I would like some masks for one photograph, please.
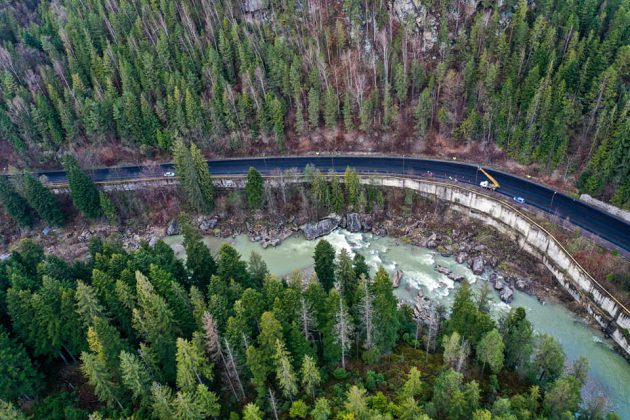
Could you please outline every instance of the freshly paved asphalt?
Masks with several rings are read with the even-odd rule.
[[[244,175],[250,167],[254,167],[262,173],[270,175],[293,168],[302,171],[307,164],[312,164],[323,172],[333,171],[342,173],[348,165],[360,172],[371,172],[381,174],[429,176],[440,179],[451,179],[463,183],[476,185],[487,178],[473,165],[448,161],[428,160],[396,157],[345,156],[303,156],[299,157],[279,157],[212,160],[208,162],[212,175]],[[497,192],[509,197],[519,196],[524,198],[526,204],[556,215],[594,234],[626,251],[630,252],[630,225],[622,220],[573,198],[531,181],[505,173],[484,168],[502,185]],[[151,166],[134,166],[94,169],[90,173],[95,181],[118,181],[130,179],[159,177],[168,171],[174,171],[173,164],[167,163]],[[39,173],[47,176],[49,183],[66,183],[65,171],[50,171]]]

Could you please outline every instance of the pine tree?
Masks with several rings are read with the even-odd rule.
[[[153,286],[144,275],[136,271],[136,289],[138,306],[133,309],[133,314],[132,319],[134,328],[140,335],[154,350],[161,366],[164,374],[168,378],[175,378],[175,355],[176,351],[175,334],[175,318],[172,311],[164,299],[156,293]]]
[[[374,317],[375,345],[381,353],[387,353],[393,348],[398,336],[399,321],[396,298],[393,294],[392,282],[382,266],[381,266],[374,278],[373,284],[374,294]]]
[[[44,186],[38,179],[31,175],[28,174],[24,176],[24,181],[23,185],[24,189],[24,196],[30,205],[44,221],[54,226],[63,226],[65,222],[65,217],[53,193]]]
[[[111,224],[118,224],[120,221],[118,213],[116,208],[112,202],[105,193],[101,192],[99,194],[99,201],[101,210],[103,214]]]
[[[262,420],[263,418],[263,414],[259,407],[254,403],[249,403],[244,407],[243,412],[243,420]]]
[[[82,319],[85,325],[89,326],[93,324],[96,318],[104,318],[106,314],[105,308],[100,302],[95,288],[87,284],[82,281],[78,281],[75,294],[76,304],[76,310]]]
[[[309,395],[314,399],[315,398],[316,388],[320,385],[321,381],[321,376],[319,370],[313,357],[307,355],[303,359],[301,370],[301,383],[304,388],[305,392]]]
[[[181,139],[177,139],[174,144],[173,149],[173,159],[180,184],[186,193],[192,205],[198,210],[202,212],[207,213],[212,210],[214,197],[214,188],[212,179],[206,162],[197,146],[192,143],[189,149]]]
[[[309,90],[308,97],[308,118],[309,124],[311,128],[316,128],[319,126],[320,104],[320,91],[314,87]]]
[[[357,285],[357,278],[354,269],[352,259],[345,248],[340,251],[340,253],[337,260],[335,276],[339,290],[346,302],[353,302],[356,293]]]
[[[331,87],[328,87],[324,93],[323,104],[323,109],[324,119],[326,127],[331,128],[335,128],[339,108],[338,99],[335,93]]]
[[[253,285],[256,289],[261,289],[265,278],[269,273],[269,271],[265,262],[259,254],[254,251],[251,251],[248,267],[248,270],[251,281]]]
[[[284,396],[289,398],[292,400],[293,396],[297,394],[297,382],[292,364],[291,356],[280,339],[276,339],[274,360],[276,365],[276,378]]]
[[[314,174],[312,183],[311,192],[313,198],[316,204],[318,209],[323,210],[328,210],[330,206],[331,197],[330,196],[330,188],[325,176],[317,169]]]
[[[134,400],[146,403],[150,402],[151,381],[151,377],[147,368],[141,358],[134,354],[126,351],[121,351],[120,356],[121,379],[123,384],[131,393]]]
[[[401,104],[405,102],[407,97],[409,87],[408,78],[404,67],[402,63],[397,63],[394,67],[394,87],[396,92],[396,96],[398,100]]]
[[[502,338],[497,329],[494,329],[487,333],[481,340],[477,346],[476,353],[477,358],[482,364],[482,373],[487,363],[494,374],[498,374],[503,366],[504,358],[504,346]]]
[[[122,410],[123,406],[118,395],[116,386],[111,377],[111,373],[107,369],[105,363],[95,355],[85,352],[83,352],[81,356],[82,365],[81,366],[82,371],[87,378],[89,382],[94,388],[96,394],[100,400],[108,404],[113,405],[114,403]]]
[[[63,160],[64,168],[65,168],[73,202],[78,209],[87,217],[91,219],[98,218],[102,213],[100,203],[99,192],[94,182],[79,166],[75,158],[67,154]]]
[[[27,396],[34,397],[41,386],[41,376],[37,371],[23,346],[17,341],[11,338],[2,326],[0,326],[0,357],[2,361],[0,365],[0,400],[10,401],[22,397]],[[2,417],[1,410],[0,417]]]
[[[345,207],[344,197],[343,195],[343,191],[339,182],[338,178],[336,176],[332,176],[331,182],[330,197],[330,206],[333,211],[338,214],[342,213]]]
[[[416,131],[419,136],[422,137],[426,136],[427,133],[430,127],[429,127],[431,116],[431,109],[432,105],[430,96],[430,92],[428,88],[425,88],[422,92],[419,98],[414,111],[416,123]]]
[[[314,258],[315,265],[314,269],[321,284],[326,292],[330,291],[333,288],[335,280],[335,251],[331,244],[325,240],[320,240],[315,247]]]
[[[347,197],[348,205],[352,208],[358,204],[358,201],[360,189],[360,183],[358,175],[355,170],[354,170],[349,167],[347,167],[344,174],[346,193]]]
[[[344,127],[347,132],[354,130],[353,114],[352,103],[351,98],[347,90],[344,98],[342,110],[344,123]]]
[[[368,280],[370,279],[369,272],[369,268],[367,264],[364,256],[359,253],[355,253],[353,260],[353,264],[355,275],[360,280],[362,275]]]
[[[3,176],[0,176],[0,204],[2,204],[8,215],[12,218],[21,226],[28,227],[32,227],[35,221],[33,212],[25,199],[16,192],[8,179]]]
[[[193,392],[197,384],[202,384],[207,380],[212,379],[212,371],[205,358],[202,349],[196,343],[180,338],[177,338],[177,353],[176,357],[177,365],[177,373],[176,382],[181,391]]]
[[[211,277],[217,273],[217,265],[208,248],[202,241],[201,235],[197,232],[193,226],[186,224],[183,228],[184,240],[183,244],[186,251],[186,266],[191,273],[190,283],[200,290],[207,290]]]
[[[227,283],[232,279],[244,288],[253,287],[247,267],[247,263],[241,260],[241,255],[233,247],[228,244],[223,244],[219,251],[217,275]]]
[[[261,174],[254,167],[250,167],[248,171],[247,180],[245,188],[245,192],[247,199],[248,207],[253,210],[262,209],[264,202],[264,181]]]
[[[210,174],[208,164],[202,155],[200,150],[193,142],[190,147],[190,152],[192,163],[199,185],[203,199],[203,211],[208,212],[212,210],[214,203],[214,187],[212,178]]]

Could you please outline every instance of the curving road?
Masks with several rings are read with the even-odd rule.
[[[485,178],[475,165],[446,161],[407,158],[401,157],[344,156],[303,156],[299,157],[279,157],[212,160],[208,162],[211,173],[215,175],[244,175],[250,167],[254,167],[265,175],[294,168],[301,172],[307,164],[312,164],[323,172],[333,171],[342,172],[349,166],[363,173],[374,173],[396,175],[426,175],[429,171],[434,178],[451,179],[461,182],[476,185]],[[578,200],[531,181],[495,170],[487,170],[502,186],[496,191],[508,197],[520,196],[525,199],[526,204],[556,215],[594,234],[624,250],[630,252],[630,225],[624,221]],[[94,180],[101,182],[143,178],[161,177],[166,171],[174,171],[173,164],[166,163],[152,166],[134,166],[94,169],[90,173]],[[39,173],[46,176],[50,184],[62,184],[66,182],[65,171],[50,171]]]

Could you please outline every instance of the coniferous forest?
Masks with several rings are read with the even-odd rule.
[[[580,391],[587,377],[588,365],[582,357],[566,368],[563,348],[551,336],[535,334],[523,308],[515,308],[497,320],[489,315],[489,288],[474,292],[465,280],[457,290],[450,314],[438,306],[427,321],[413,319],[409,306],[399,306],[393,292],[391,279],[382,267],[373,275],[361,254],[336,253],[332,245],[322,239],[314,250],[314,276],[305,279],[298,271],[282,279],[272,276],[261,257],[253,252],[247,262],[227,243],[213,255],[190,225],[184,224],[184,244],[187,254],[186,265],[176,258],[171,248],[161,241],[127,253],[116,240],[91,239],[88,259],[69,263],[47,254],[31,240],[24,240],[0,267],[0,418],[95,419],[123,418],[188,419],[222,418],[251,420],[272,418],[353,419],[511,419],[558,418],[618,419],[597,398],[582,405]]]
[[[542,174],[558,173],[575,181],[579,189],[627,208],[630,204],[630,124],[628,91],[630,72],[630,2],[626,0],[543,0],[537,1],[415,0],[333,1],[299,0],[154,1],[138,0],[1,1],[0,6],[0,137],[5,165],[20,162],[20,167],[59,166],[62,154],[77,152],[94,156],[94,163],[116,163],[130,151],[146,157],[170,156],[177,138],[193,141],[206,153],[218,155],[259,152],[303,151],[301,140],[318,131],[336,129],[339,150],[347,139],[368,136],[377,137],[375,151],[410,152],[440,148],[442,138],[454,139],[458,144],[479,145],[489,156],[499,149],[501,155],[525,164],[536,164]],[[379,150],[379,138],[390,139]]]

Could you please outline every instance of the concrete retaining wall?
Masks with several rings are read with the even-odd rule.
[[[627,337],[630,330],[630,312],[582,268],[551,234],[516,208],[484,193],[463,187],[426,180],[388,177],[372,177],[362,179],[362,183],[379,186],[410,189],[416,191],[423,196],[435,198],[451,203],[451,208],[492,226],[516,240],[522,249],[540,259],[563,287],[569,292],[574,299],[582,304],[597,323],[619,346],[625,354],[626,358],[630,358],[630,342]]]

